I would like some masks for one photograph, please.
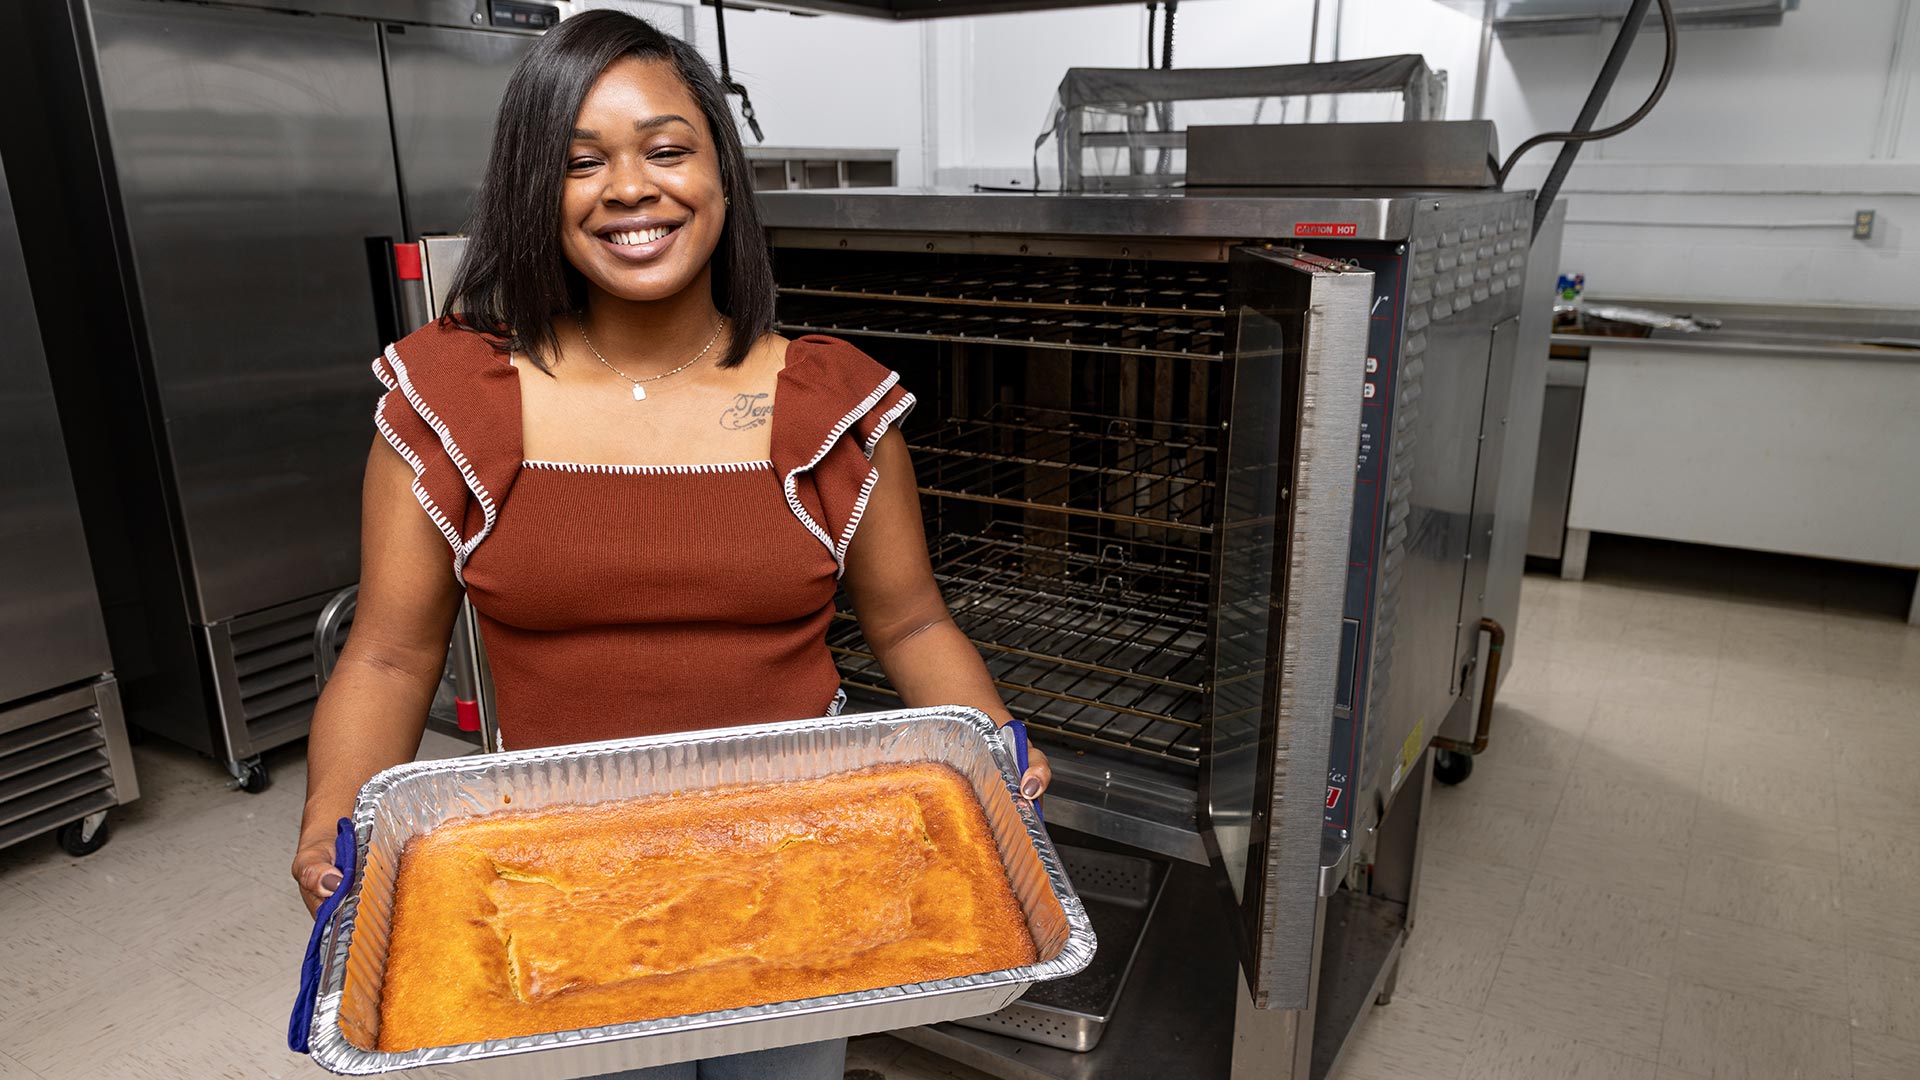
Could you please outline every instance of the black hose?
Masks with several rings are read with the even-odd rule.
[[[1157,63],[1155,51],[1155,42],[1157,31],[1158,0],[1149,0],[1146,6],[1149,19],[1147,30],[1146,43],[1147,52],[1146,66],[1149,70],[1157,67]]]
[[[1621,134],[1635,126],[1648,115],[1664,95],[1673,73],[1677,51],[1677,26],[1671,0],[1657,0],[1661,12],[1665,41],[1665,51],[1662,70],[1649,96],[1634,113],[1617,123],[1604,128],[1587,131],[1550,132],[1534,136],[1516,147],[1498,171],[1495,184],[1503,189],[1510,174],[1522,156],[1536,147],[1550,142],[1582,143],[1610,138]]]
[[[756,141],[764,143],[764,135],[745,87],[731,79],[725,22],[725,0],[712,0],[715,13],[718,51],[721,71],[720,79],[724,92],[740,97],[742,115],[753,134]]]
[[[1173,61],[1175,22],[1179,0],[1166,0],[1166,17],[1163,27],[1161,66],[1163,70],[1171,70]],[[1170,100],[1159,104],[1157,109],[1161,132],[1172,132],[1174,123],[1174,105]],[[1156,175],[1170,176],[1173,159],[1173,148],[1164,146],[1159,149],[1156,164]]]
[[[1166,9],[1166,18],[1163,29],[1163,39],[1160,66],[1164,69],[1172,69],[1173,63],[1175,21],[1179,0],[1167,0]]]

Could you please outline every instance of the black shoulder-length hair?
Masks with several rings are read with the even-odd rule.
[[[771,259],[751,187],[751,172],[725,93],[705,59],[690,45],[633,16],[610,10],[594,10],[565,20],[538,41],[512,72],[501,103],[489,159],[476,199],[466,249],[445,306],[468,329],[505,336],[498,347],[526,352],[544,370],[558,347],[551,319],[586,303],[586,280],[566,259],[559,237],[559,217],[566,158],[578,112],[593,83],[615,60],[632,57],[669,63],[694,96],[711,132],[729,205],[726,223],[710,263],[714,305],[733,322],[731,341],[720,366],[735,366],[773,325],[775,289]]]

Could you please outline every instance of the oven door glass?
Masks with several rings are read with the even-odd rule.
[[[1243,946],[1243,967],[1256,1003],[1275,1008],[1304,1008],[1309,993],[1320,864],[1320,836],[1353,486],[1371,273],[1282,249],[1242,248],[1231,257],[1232,306],[1237,315],[1236,341],[1227,375],[1226,438],[1215,518],[1216,587],[1212,692],[1201,788],[1210,855],[1229,883]]]

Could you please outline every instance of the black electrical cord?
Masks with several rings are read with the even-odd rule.
[[[1661,14],[1665,39],[1665,51],[1662,69],[1654,87],[1645,102],[1632,114],[1616,124],[1586,132],[1550,132],[1534,136],[1517,146],[1497,172],[1496,187],[1504,188],[1509,175],[1523,155],[1541,145],[1552,142],[1590,142],[1614,137],[1634,127],[1650,113],[1664,95],[1673,73],[1677,52],[1677,26],[1671,0],[1657,0]]]
[[[1157,33],[1157,18],[1159,5],[1157,0],[1149,0],[1146,6],[1149,18],[1146,39],[1147,56],[1145,65],[1149,70],[1158,67],[1155,52],[1155,41]]]
[[[1175,35],[1175,22],[1179,0],[1166,0],[1166,17],[1162,28],[1163,32],[1161,55],[1161,69],[1172,70]],[[1172,132],[1174,121],[1174,107],[1172,101],[1165,101],[1158,106],[1159,125],[1162,132]],[[1157,152],[1156,175],[1165,176],[1170,175],[1173,156],[1173,148],[1164,146]]]
[[[1166,0],[1166,17],[1163,28],[1163,35],[1160,68],[1170,70],[1173,66],[1175,21],[1179,0]]]
[[[725,23],[725,0],[711,0],[716,15],[716,30],[720,68],[720,79],[724,92],[740,97],[742,115],[752,132],[756,142],[765,143],[764,135],[746,88],[732,79],[730,73]]]

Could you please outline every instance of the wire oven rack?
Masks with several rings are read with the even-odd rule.
[[[1208,702],[1209,610],[1206,599],[1208,575],[1195,554],[1149,545],[1129,546],[1123,557],[1114,549],[1090,550],[1047,530],[1027,534],[1004,528],[993,535],[950,534],[937,542],[933,566],[957,625],[983,652],[990,674],[1007,695],[1008,706],[1031,725],[1074,740],[1117,747],[1185,765],[1197,763]],[[839,611],[828,638],[848,684],[891,693],[851,613]]]
[[[1082,262],[1048,266],[1030,259],[974,262],[966,266],[874,271],[845,274],[803,275],[780,289],[782,295],[862,299],[898,302],[993,306],[1004,308],[1164,315],[1225,314],[1228,282],[1223,268],[1201,264],[1173,267],[1093,265]]]
[[[912,442],[922,494],[1154,526],[1191,533],[1212,532],[1214,433],[1205,426],[1109,418],[1088,414],[998,405],[981,418],[953,418]]]
[[[779,288],[779,323],[783,331],[1014,345],[1067,351],[1216,360],[1227,350],[1228,324],[1224,270],[1204,265],[1153,268],[1027,262],[978,262],[963,266],[800,276]]]

